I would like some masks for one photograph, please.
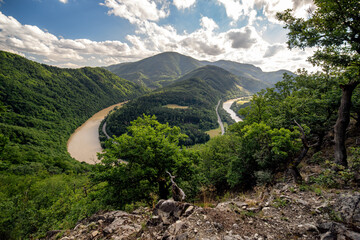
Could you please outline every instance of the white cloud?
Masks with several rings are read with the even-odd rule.
[[[59,0],[60,2],[65,4],[68,3],[68,0]]]
[[[220,27],[218,27],[218,26],[213,19],[206,17],[202,17],[200,21],[200,25],[204,28],[209,31],[212,31]]]
[[[307,10],[314,7],[312,0],[257,0],[217,0],[219,4],[224,6],[228,17],[232,19],[233,23],[238,21],[238,20],[247,16],[249,17],[249,24],[251,25],[257,15],[254,16],[254,10],[262,10],[263,14],[267,17],[269,21],[273,22],[277,22],[276,17],[276,13],[283,11],[287,9],[294,9],[294,13],[296,17],[307,17]]]
[[[94,41],[87,39],[65,39],[44,31],[36,26],[23,25],[14,18],[0,13],[0,49],[20,53],[24,53],[28,56],[32,56],[42,62],[63,67],[98,66],[104,66],[121,62],[134,61],[165,51],[175,51],[202,60],[216,61],[222,59],[257,64],[262,68],[267,71],[285,68],[295,71],[298,65],[306,64],[308,53],[300,55],[300,50],[290,52],[287,48],[282,49],[276,44],[270,44],[262,38],[253,26],[238,28],[233,28],[226,31],[220,31],[218,26],[213,19],[206,17],[200,19],[200,28],[190,33],[178,33],[176,29],[170,25],[160,26],[156,22],[137,19],[136,24],[137,29],[134,34],[126,36],[127,43],[119,41]],[[265,60],[263,56],[270,57],[271,61]],[[294,56],[300,57],[297,61],[293,60]]]
[[[168,9],[168,4],[163,4],[159,10],[156,1],[148,0],[105,0],[105,2],[99,4],[109,8],[108,14],[118,16],[127,19],[132,24],[136,23],[140,20],[141,21],[147,20],[154,21],[158,21],[159,19],[167,17],[170,13]]]
[[[173,3],[177,8],[177,9],[181,10],[179,9],[185,9],[190,7],[196,3],[196,0],[174,0]]]

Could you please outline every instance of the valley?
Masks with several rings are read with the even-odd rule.
[[[102,68],[60,69],[33,62],[14,54],[1,52],[2,61],[1,70],[0,140],[1,172],[0,192],[8,205],[1,205],[3,219],[0,223],[0,236],[19,238],[33,234],[43,236],[50,229],[65,229],[73,226],[78,221],[98,211],[109,208],[120,209],[134,209],[136,204],[153,205],[160,197],[167,198],[169,194],[166,171],[176,174],[177,182],[186,193],[189,201],[198,204],[222,195],[227,191],[236,192],[272,181],[274,176],[285,169],[291,159],[295,159],[301,148],[298,130],[288,123],[298,113],[286,112],[295,110],[305,113],[315,104],[302,98],[310,99],[310,93],[317,97],[317,91],[335,96],[332,102],[317,100],[317,113],[331,113],[325,125],[317,126],[319,120],[309,121],[306,114],[298,121],[309,122],[312,136],[321,135],[325,128],[334,124],[335,103],[339,92],[331,88],[324,87],[315,80],[309,80],[305,86],[301,77],[291,74],[271,88],[276,81],[277,72],[265,78],[256,67],[221,61],[203,66],[193,59],[173,53],[165,53],[160,56],[188,59],[190,63],[182,59],[181,65],[173,64],[173,68],[166,67],[167,73],[160,69],[157,73],[169,80],[163,85],[151,78],[139,84],[126,80]],[[241,112],[245,119],[240,119],[230,108],[233,102],[254,96]],[[151,69],[160,63],[149,61],[159,57],[155,56],[141,63],[143,69]],[[293,88],[293,93],[302,104],[293,106],[295,98],[287,96],[287,88]],[[38,229],[22,228],[23,224],[27,226],[36,225]],[[305,109],[296,110],[306,103],[310,103]],[[96,157],[103,149],[101,161]],[[181,66],[191,66],[180,72]],[[240,72],[241,67],[249,70]],[[122,65],[130,67],[131,62]],[[29,210],[24,214],[21,209]],[[109,136],[116,136],[109,140]]]

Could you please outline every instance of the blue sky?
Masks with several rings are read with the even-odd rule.
[[[299,68],[312,68],[305,60],[312,54],[311,50],[302,51],[298,49],[288,50],[286,43],[286,32],[275,18],[276,12],[290,8],[294,9],[296,16],[306,17],[306,10],[313,5],[311,0],[0,0],[0,49],[17,53],[39,62],[62,67],[102,66],[124,62],[134,61],[166,51],[175,51],[202,60],[216,61],[222,59],[253,64],[260,67],[265,71],[288,69],[294,71]]]

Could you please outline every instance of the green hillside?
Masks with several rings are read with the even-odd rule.
[[[132,63],[126,63],[115,65],[110,66],[105,68],[121,77],[151,88],[159,88],[168,85],[173,81],[185,74],[203,65],[198,61],[190,57],[185,56],[174,52],[167,52],[160,54]]]
[[[271,86],[270,84],[260,81],[259,80],[241,76],[239,77],[220,67],[209,65],[199,68],[185,75],[177,80],[177,82],[186,79],[196,77],[207,80],[209,80],[208,82],[213,88],[217,89],[227,96],[231,97],[232,96],[241,96],[245,94],[243,93],[251,94]]]
[[[166,52],[135,62],[123,63],[110,66],[105,68],[121,77],[134,82],[154,89],[171,84],[174,81],[186,74],[200,67],[203,67],[207,65],[212,65],[220,67],[241,78],[242,79],[255,80],[257,85],[259,81],[268,86],[272,86],[277,82],[282,80],[283,73],[293,74],[290,72],[285,70],[281,70],[273,72],[263,72],[260,68],[250,64],[244,64],[236,62],[220,60],[215,62],[205,61],[199,61],[193,58],[173,52]]]
[[[130,102],[110,115],[107,120],[107,132],[111,135],[119,135],[126,132],[126,127],[129,126],[130,122],[143,114],[152,115],[156,115],[157,119],[162,123],[168,123],[172,126],[179,126],[190,138],[184,143],[187,145],[206,142],[210,137],[204,132],[218,127],[215,107],[219,100],[223,98],[244,96],[253,93],[241,86],[241,80],[237,77],[226,71],[216,66],[206,66],[197,69],[187,74],[170,85],[140,97]],[[173,108],[165,107],[170,104],[178,107]]]
[[[206,61],[202,61],[202,63],[208,65],[212,65],[220,67],[230,72],[235,75],[240,77],[244,77],[256,80],[263,82],[272,86],[283,79],[283,74],[285,73],[291,75],[295,75],[291,72],[286,70],[280,70],[272,72],[263,72],[261,68],[255,66],[250,64],[244,64],[236,62],[231,61],[219,60],[221,61],[212,62]]]
[[[34,162],[41,162],[46,168],[56,172],[60,172],[70,168],[69,164],[76,164],[66,151],[66,142],[73,130],[93,114],[105,107],[137,96],[144,93],[144,89],[126,80],[120,78],[108,71],[100,68],[64,69],[43,65],[26,59],[17,55],[0,51],[0,100],[5,109],[0,115],[0,133],[9,139],[10,143],[7,145],[6,156],[1,163],[0,170],[9,170],[10,165],[15,172],[20,170],[14,167],[14,163],[20,166],[23,172],[25,167]]]

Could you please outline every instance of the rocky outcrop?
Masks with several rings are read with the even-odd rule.
[[[321,238],[323,240],[350,239],[348,240],[360,240],[360,196],[359,192],[354,194],[346,194],[340,196],[332,207],[328,212],[332,221],[324,221],[319,223],[318,226],[319,231],[322,233]]]
[[[297,185],[279,184],[272,189],[262,190],[261,195],[257,192],[222,202],[211,208],[205,208],[186,203],[177,202],[172,200],[160,200],[153,210],[145,208],[131,213],[116,211],[95,215],[80,222],[74,229],[59,233],[55,231],[49,232],[49,239],[61,239],[65,240],[76,239],[152,239],[175,240],[189,239],[234,240],[275,240],[288,239],[331,240],[335,239],[354,240],[360,240],[359,222],[359,206],[360,194],[352,191],[308,191],[302,191]]]

